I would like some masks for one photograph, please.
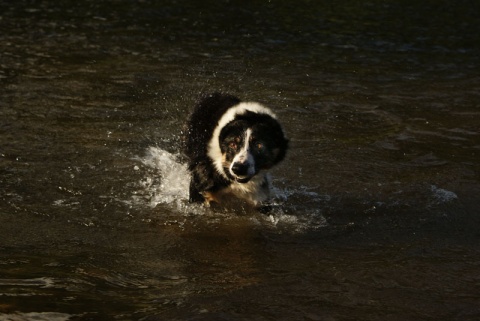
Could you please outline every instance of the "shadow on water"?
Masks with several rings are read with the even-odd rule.
[[[478,5],[467,1],[440,1],[387,3],[374,1],[244,3],[239,1],[212,2],[178,1],[169,3],[146,1],[125,2],[30,2],[0,3],[0,227],[0,320],[476,320],[480,318],[479,204],[480,94],[478,71],[480,65]],[[188,178],[180,152],[183,120],[201,92],[221,90],[273,107],[291,139],[291,150],[283,164],[273,171],[275,207],[267,216],[244,208],[206,208],[186,202]]]

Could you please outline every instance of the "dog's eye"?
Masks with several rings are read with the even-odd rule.
[[[230,147],[228,148],[235,149],[237,148],[237,143],[235,141],[231,141],[233,142],[230,142],[228,146]]]
[[[259,142],[258,141],[255,145],[255,147],[258,151],[262,151],[264,148],[265,147],[263,143]]]

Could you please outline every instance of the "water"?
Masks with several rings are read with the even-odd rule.
[[[123,2],[65,1],[61,3],[17,1],[0,5],[0,320],[478,320],[480,316],[479,206],[480,94],[480,25],[478,4],[467,1],[397,2],[369,1],[244,3],[239,1],[209,2],[181,1],[163,3],[148,1]],[[267,216],[241,207],[208,209],[186,202],[187,173],[180,150],[183,121],[200,93],[220,90],[273,107],[291,139],[291,150],[286,160],[272,172],[276,207]]]

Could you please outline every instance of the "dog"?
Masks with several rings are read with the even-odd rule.
[[[224,204],[233,198],[244,201],[259,210],[270,197],[270,178],[266,171],[284,159],[288,146],[288,140],[275,114],[268,108],[256,102],[243,102],[235,96],[219,93],[214,93],[203,97],[195,106],[187,122],[185,130],[185,154],[189,160],[188,167],[190,173],[189,202],[203,202],[207,205],[214,203]]]

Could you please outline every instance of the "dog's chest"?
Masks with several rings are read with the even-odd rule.
[[[229,186],[214,193],[209,192],[204,196],[208,202],[213,201],[219,203],[227,203],[232,197],[245,200],[249,203],[254,206],[258,206],[268,199],[270,195],[270,179],[268,174],[254,176],[252,180],[247,183],[233,183],[229,185]]]

